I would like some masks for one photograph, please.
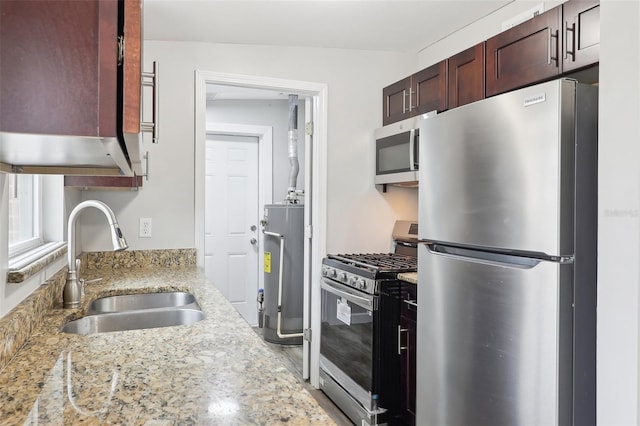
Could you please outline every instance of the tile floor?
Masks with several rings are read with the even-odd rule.
[[[347,416],[321,391],[313,387],[306,381],[302,380],[302,346],[279,345],[266,342],[268,346],[281,357],[285,365],[298,379],[309,392],[318,402],[321,407],[331,416],[338,425],[343,426],[349,426],[353,424]],[[253,328],[257,333],[261,334],[260,328]]]

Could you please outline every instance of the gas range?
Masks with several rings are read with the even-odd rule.
[[[372,253],[370,254],[347,254],[329,255],[323,259],[322,275],[348,286],[370,294],[377,294],[379,289],[378,282],[384,280],[395,280],[399,273],[417,271],[417,259],[411,256],[394,253]]]
[[[322,262],[321,292],[320,367],[320,387],[347,415],[357,425],[399,424],[401,409],[400,367],[399,336],[403,329],[400,323],[403,290],[401,281],[397,277],[399,273],[417,271],[417,224],[407,221],[397,221],[394,227],[392,253],[336,254],[325,257]]]

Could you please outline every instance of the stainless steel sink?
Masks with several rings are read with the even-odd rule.
[[[166,292],[162,293],[152,293],[134,294],[111,296],[94,300],[88,307],[88,314],[116,312],[120,312],[145,309],[151,309],[167,307],[177,307],[191,305],[196,302],[195,298],[192,294],[185,292]]]
[[[195,304],[195,308],[178,308],[174,307],[168,308],[144,309],[119,312],[88,315],[79,319],[65,324],[61,329],[62,332],[79,334],[83,335],[106,332],[153,328],[192,324],[201,320],[204,318],[204,314]]]
[[[83,335],[106,332],[153,328],[192,324],[203,319],[204,315],[192,294],[185,292],[165,292],[163,293],[146,293],[111,296],[94,300],[89,306],[87,313],[84,317],[70,322],[61,327],[62,332],[79,334]]]

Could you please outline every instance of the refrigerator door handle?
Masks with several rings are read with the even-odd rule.
[[[501,266],[522,269],[531,269],[537,266],[542,260],[538,259],[513,255],[466,249],[438,244],[426,244],[426,248],[431,254],[459,259],[484,264]]]

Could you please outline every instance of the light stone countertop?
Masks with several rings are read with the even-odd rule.
[[[402,273],[398,274],[398,279],[414,284],[418,284],[418,273],[416,272],[412,272],[408,273]]]
[[[17,424],[235,425],[268,425],[285,423],[295,425],[330,425],[335,423],[236,311],[195,266],[86,270],[85,279],[103,277],[102,281],[87,284],[86,295],[81,308],[73,310],[53,309],[33,331],[27,343],[0,373],[0,417],[2,425]],[[96,334],[84,336],[58,332],[59,327],[67,321],[82,316],[90,300],[107,295],[171,290],[186,290],[193,293],[206,316],[204,320],[192,325]]]

